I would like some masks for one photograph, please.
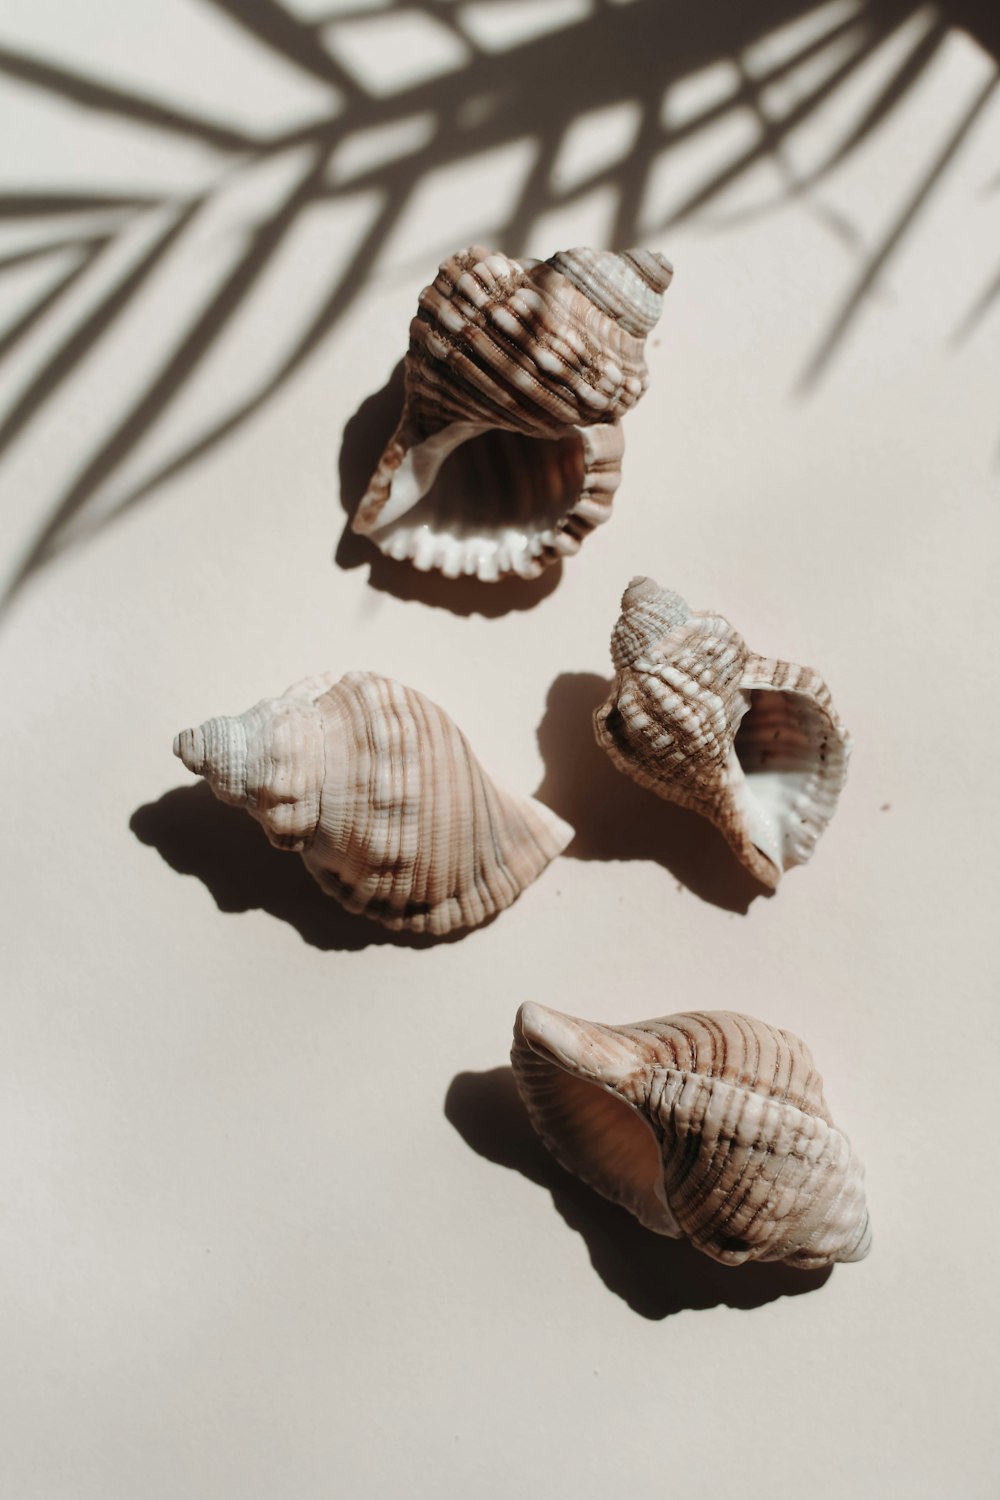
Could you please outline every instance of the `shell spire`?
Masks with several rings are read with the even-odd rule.
[[[578,249],[557,253],[547,261],[517,260],[477,245],[449,257],[420,296],[406,357],[403,412],[352,521],[353,529],[371,539],[387,556],[450,576],[471,575],[490,582],[511,574],[533,579],[547,565],[574,554],[587,534],[608,518],[621,475],[622,419],[643,395],[649,380],[644,351],[645,338],[658,320],[672,272],[664,257],[648,250],[613,252]]]
[[[650,1230],[674,1238],[686,1238],[717,1262],[734,1266],[750,1260],[781,1261],[807,1270],[864,1258],[872,1244],[860,1162],[829,1114],[810,1051],[795,1035],[750,1017],[724,1011],[680,1014],[624,1026],[599,1025],[528,1003],[517,1014],[511,1060],[517,1085],[535,1129],[560,1163],[606,1197],[628,1209]]]
[[[571,840],[574,831],[543,804],[500,787],[483,770],[461,731],[444,711],[414,690],[376,674],[354,672],[337,681],[331,677],[310,678],[234,719],[216,719],[176,736],[174,751],[224,799],[247,807],[276,846],[298,851],[318,884],[351,911],[380,921],[392,929],[440,934],[481,923],[509,906]]]
[[[832,815],[846,778],[850,742],[834,708],[828,687],[815,671],[753,654],[724,617],[691,611],[682,598],[647,578],[638,578],[626,590],[610,646],[617,675],[610,696],[593,716],[597,740],[620,770],[661,797],[702,814],[719,828],[740,860],[764,886],[775,889],[783,871],[808,860]]]
[[[639,658],[650,654],[661,639],[677,626],[684,624],[690,614],[688,606],[680,596],[662,588],[648,577],[636,576],[623,594],[621,613],[612,633],[611,648],[612,658],[616,671],[634,665]]]
[[[547,263],[564,275],[602,311],[612,318],[627,332],[644,339],[656,325],[662,312],[662,300],[673,278],[673,266],[659,253],[641,249],[615,252],[579,248],[555,254]]]
[[[197,728],[184,730],[175,737],[173,750],[189,770],[204,777],[218,798],[231,805],[244,807],[259,821],[275,847],[300,851],[313,839],[319,821],[323,771],[322,731],[318,713],[308,698],[287,696],[262,701],[239,717],[213,717]]]

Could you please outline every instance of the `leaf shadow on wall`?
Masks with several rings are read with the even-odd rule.
[[[723,1305],[747,1311],[782,1297],[817,1291],[829,1278],[832,1270],[804,1271],[779,1264],[752,1263],[738,1268],[721,1266],[685,1242],[674,1241],[647,1230],[626,1210],[609,1202],[557,1165],[535,1133],[519,1096],[511,1068],[503,1066],[483,1073],[461,1072],[452,1082],[445,1101],[445,1117],[472,1149],[488,1161],[516,1171],[551,1194],[555,1208],[570,1229],[583,1236],[595,1271],[611,1292],[623,1299],[634,1312],[650,1320],[660,1320],[685,1310],[703,1310]]]
[[[292,926],[306,943],[323,951],[359,951],[375,945],[420,949],[461,941],[473,934],[467,928],[444,937],[392,931],[373,920],[347,912],[335,899],[323,893],[298,856],[273,848],[260,827],[245,812],[219,802],[204,781],[174,789],[136,810],[129,822],[130,829],[143,844],[156,849],[169,866],[179,874],[196,876],[205,885],[222,913],[242,913],[259,909]]]
[[[547,771],[534,795],[576,828],[576,836],[563,856],[584,860],[648,860],[661,864],[682,885],[702,899],[731,912],[745,914],[756,897],[771,895],[736,859],[722,835],[704,817],[658,798],[619,771],[594,739],[593,712],[607,697],[612,684],[596,674],[563,674],[552,683],[537,739]]]
[[[215,448],[258,414],[329,338],[379,266],[423,187],[439,173],[526,141],[533,147],[509,202],[500,195],[468,232],[517,255],[531,248],[544,218],[603,194],[609,198],[608,246],[663,243],[675,226],[708,215],[727,232],[794,204],[836,235],[849,259],[848,284],[801,384],[812,388],[827,369],[993,96],[997,70],[943,128],[939,148],[890,214],[888,231],[847,223],[821,197],[839,166],[872,141],[923,81],[956,26],[968,29],[995,58],[1000,49],[995,5],[979,0],[852,0],[844,7],[817,6],[816,0],[762,0],[695,8],[675,0],[594,1],[585,14],[553,32],[524,39],[501,51],[477,38],[463,7],[424,0],[391,0],[363,23],[381,26],[387,49],[398,17],[449,34],[463,64],[394,88],[390,77],[365,81],[338,59],[338,27],[355,25],[371,6],[344,7],[312,21],[276,0],[202,0],[222,19],[230,41],[330,92],[319,116],[286,129],[241,122],[247,101],[228,118],[224,89],[212,111],[185,102],[182,79],[172,100],[148,94],[141,80],[92,74],[67,61],[0,44],[0,73],[70,119],[82,110],[130,137],[153,131],[163,149],[197,147],[212,165],[200,186],[183,193],[156,177],[129,188],[99,179],[44,182],[0,192],[0,222],[37,224],[37,238],[0,259],[0,272],[68,254],[72,261],[45,292],[32,294],[0,336],[0,360],[19,350],[27,335],[52,329],[45,357],[27,363],[0,423],[0,454],[73,384],[90,381],[90,355],[127,327],[148,355],[145,375],[125,383],[73,472],[57,480],[0,607],[53,558],[88,539]],[[316,210],[332,210],[367,193],[377,207],[325,284],[298,296],[300,319],[272,319],[266,347],[245,391],[211,417],[193,416],[162,457],[149,457],[145,447],[216,348],[236,333],[259,288]],[[176,323],[159,332],[145,321],[142,300],[216,214],[232,186],[303,156],[303,167],[251,221],[232,220],[231,259],[216,283],[187,272]],[[560,159],[576,124],[597,109],[632,108],[635,135],[614,160],[599,158],[588,176],[566,178]],[[674,152],[742,119],[753,133],[723,147],[663,205],[651,190]],[[671,91],[721,66],[729,79],[726,93],[702,97],[690,113],[669,110]],[[827,129],[822,112],[883,59],[886,73],[844,122]],[[338,154],[361,136],[388,132],[399,142],[395,154],[346,170]],[[750,179],[762,165],[774,170],[774,188],[747,211],[725,210],[727,190]],[[817,163],[801,170],[788,149],[819,120],[825,134]],[[759,45],[804,21],[806,32],[754,64]],[[1000,298],[1000,278],[975,303],[972,318],[979,322]],[[461,587],[432,601],[466,612]],[[106,283],[137,229],[145,234]],[[389,587],[390,575],[380,569],[375,587]],[[490,0],[467,8],[481,17]],[[481,600],[484,613],[505,600]]]
[[[403,361],[398,362],[385,386],[364,400],[345,427],[339,460],[340,498],[347,517],[333,560],[344,571],[368,564],[368,586],[406,601],[416,600],[466,617],[475,613],[493,619],[509,612],[528,609],[553,593],[561,577],[562,563],[550,565],[535,581],[512,578],[487,585],[475,578],[447,579],[439,571],[426,572],[384,556],[371,541],[351,531],[353,517],[385,447],[395,430],[403,405]]]

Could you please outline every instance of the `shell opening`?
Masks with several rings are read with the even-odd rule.
[[[511,572],[526,578],[537,576],[544,564],[543,555],[582,493],[585,475],[584,444],[579,432],[572,430],[560,437],[538,438],[503,430],[485,430],[472,424],[455,424],[409,451],[397,470],[377,527],[369,533],[380,550],[399,561],[410,559],[419,570],[440,569],[446,577],[473,576],[489,582]]]
[[[806,861],[832,813],[847,769],[843,742],[826,716],[808,696],[788,691],[755,689],[748,691],[748,707],[738,728],[731,756],[742,774],[734,777],[734,785],[744,785],[744,810],[751,842],[781,871]]]
[[[535,1127],[558,1162],[608,1199],[623,1206],[652,1231],[677,1238],[681,1232],[663,1196],[662,1165],[659,1144],[648,1122],[635,1108],[606,1085],[567,1071],[567,1063],[536,1034],[527,1035],[519,1016],[512,1059],[516,1080]]]

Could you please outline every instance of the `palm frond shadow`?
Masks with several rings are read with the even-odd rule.
[[[139,503],[239,429],[285,385],[328,338],[367,282],[415,193],[436,172],[526,139],[535,153],[512,204],[499,207],[480,233],[515,255],[526,252],[541,217],[603,189],[615,196],[610,244],[656,243],[683,220],[712,211],[728,190],[766,160],[778,167],[784,191],[762,212],[804,202],[846,242],[859,267],[803,381],[812,384],[832,360],[870,292],[991,99],[992,85],[973,98],[881,245],[864,251],[864,237],[829,211],[816,194],[829,175],[878,131],[932,65],[949,26],[966,27],[996,57],[1000,51],[996,14],[978,0],[954,0],[932,9],[910,0],[856,0],[847,16],[810,0],[764,0],[751,7],[734,0],[701,9],[672,0],[634,0],[624,7],[596,0],[586,17],[498,52],[477,44],[459,6],[439,0],[396,0],[376,13],[388,33],[399,10],[450,30],[466,57],[453,71],[384,93],[365,86],[338,57],[331,37],[351,12],[307,23],[275,0],[202,0],[281,64],[330,89],[330,108],[321,117],[282,131],[255,131],[11,48],[0,48],[0,73],[67,106],[203,147],[217,163],[215,185],[186,197],[152,187],[140,194],[81,188],[0,195],[0,221],[46,220],[49,248],[59,239],[59,219],[75,213],[106,215],[99,229],[74,240],[80,261],[6,329],[0,355],[4,359],[95,273],[129,227],[148,217],[156,230],[146,248],[72,324],[24,383],[0,427],[0,459],[136,307],[139,297],[233,181],[290,152],[306,152],[306,169],[242,239],[227,275],[157,357],[144,388],[122,393],[121,407],[62,493],[56,496],[8,587],[5,603],[47,562]],[[336,205],[361,193],[372,194],[379,207],[287,346],[273,350],[269,369],[251,390],[135,478],[123,478],[216,346],[231,335],[249,299],[312,208]],[[808,174],[795,174],[784,155],[789,141],[905,25],[916,31],[913,42],[865,110]],[[671,153],[745,110],[757,121],[757,134],[658,218],[647,203],[653,172]],[[566,186],[554,168],[576,121],[598,109],[622,103],[636,108],[636,134],[627,155]],[[418,115],[433,120],[428,136],[405,141],[397,154],[339,181],[331,170],[337,147],[365,131],[400,124]],[[721,63],[731,65],[733,88],[676,123],[662,108],[670,89]],[[781,113],[768,103],[770,89],[824,58],[833,63]],[[803,39],[765,64],[747,68],[746,56],[775,32],[808,21]],[[431,600],[462,611],[472,606],[460,586]],[[508,601],[504,607],[526,607],[546,590]],[[391,586],[371,555],[375,587]],[[361,561],[346,548],[339,561]]]

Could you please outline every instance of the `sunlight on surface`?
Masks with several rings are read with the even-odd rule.
[[[765,112],[780,119],[790,114],[820,92],[851,59],[857,50],[857,37],[848,34],[839,36],[824,45],[821,50],[790,67],[774,80],[760,88],[757,98]],[[769,61],[765,47],[755,48],[757,67],[763,77],[778,63]]]
[[[438,120],[432,112],[409,116],[392,123],[349,134],[336,147],[327,165],[326,181],[333,185],[339,185],[390,162],[403,159],[422,149],[433,138]]]
[[[458,69],[470,59],[470,49],[451,29],[421,11],[396,10],[389,14],[334,23],[325,30],[324,37],[332,53],[342,61],[361,84],[377,97],[387,97],[413,84],[425,82]]]
[[[195,111],[207,120],[259,131],[288,129],[329,114],[339,98],[333,84],[309,75],[204,0],[173,0],[167,5],[134,4],[110,9],[104,0],[69,5],[62,0],[5,0],[0,9],[0,44],[77,78],[122,91],[141,102],[158,101],[185,111]],[[181,68],[174,42],[180,24],[187,39]]]
[[[391,9],[395,0],[286,0],[288,10],[301,19],[314,24],[318,24],[342,15],[351,16],[357,13]]]
[[[503,52],[531,40],[570,25],[586,17],[592,9],[591,0],[505,0],[504,4],[463,4],[459,8],[462,24],[472,40],[487,52]]]
[[[530,239],[529,253],[544,259],[567,245],[600,245],[609,243],[619,199],[618,191],[613,184],[604,184],[561,205],[549,214],[540,216],[536,221]]]
[[[965,276],[970,288],[939,315],[965,339],[1000,306],[988,183],[997,173],[965,166],[965,136],[998,113],[998,101],[970,102],[976,79],[996,64],[939,12],[919,3],[849,0],[781,5],[763,17],[737,6],[726,24],[661,0],[178,0],[187,49],[156,44],[161,34],[176,39],[177,15],[148,18],[122,0],[98,0],[55,17],[54,0],[9,0],[0,29],[0,138],[32,147],[8,151],[0,216],[0,455],[22,446],[37,465],[30,492],[55,537],[83,525],[87,507],[109,488],[129,499],[115,473],[150,472],[149,454],[170,471],[204,452],[259,408],[334,329],[355,298],[381,273],[427,276],[446,253],[478,240],[516,254],[546,254],[566,243],[660,243],[665,226],[688,220],[722,234],[790,210],[808,216],[836,240],[847,286],[830,285],[829,331],[818,307],[815,336],[827,361],[856,310],[902,288],[919,301],[910,268],[926,206],[946,176],[982,207]],[[898,202],[877,172],[853,169],[874,153],[891,153],[900,168]],[[298,258],[307,243],[320,255],[325,282]],[[130,385],[113,393],[102,370],[127,370]],[[235,393],[227,411],[215,388],[230,379]],[[256,307],[278,308],[273,328]],[[53,448],[49,418],[66,436]]]
[[[678,129],[720,105],[735,98],[741,86],[740,73],[735,63],[729,59],[724,60],[686,76],[670,85],[664,96],[660,118],[663,125],[669,130]]]
[[[584,114],[573,123],[565,135],[551,174],[553,183],[564,190],[570,190],[604,168],[627,157],[635,142],[641,121],[641,110],[634,100]]]
[[[347,268],[352,250],[375,220],[383,203],[379,194],[371,192],[339,197],[335,203],[315,203],[299,216],[224,332],[214,340],[195,373],[188,379],[156,428],[106,485],[106,504],[114,505],[129,489],[140,486],[189,442],[197,439],[266,387],[302,338],[306,337]]]
[[[760,42],[744,49],[742,60],[748,72],[755,74],[795,60],[825,38],[830,37],[847,24],[861,19],[864,9],[864,0],[832,0],[829,4],[823,5],[769,32]]]
[[[747,107],[731,110],[678,145],[666,148],[655,159],[648,174],[639,220],[641,233],[652,234],[690,211],[710,218],[717,210],[731,211],[736,201],[745,202],[748,194],[755,201],[764,182],[771,194],[782,185],[774,163],[768,156],[760,160],[753,181],[744,171],[723,191],[713,197],[711,207],[697,202],[707,177],[718,169],[720,162],[735,161],[758,146],[761,139],[761,123]]]
[[[503,225],[515,202],[524,177],[537,155],[537,144],[531,136],[426,173],[422,179],[415,180],[409,201],[383,246],[378,264],[380,271],[424,265],[430,270],[449,252],[472,243],[484,243],[491,248],[504,238]],[[482,199],[473,195],[477,184],[485,180],[491,184],[488,217],[484,218]]]

